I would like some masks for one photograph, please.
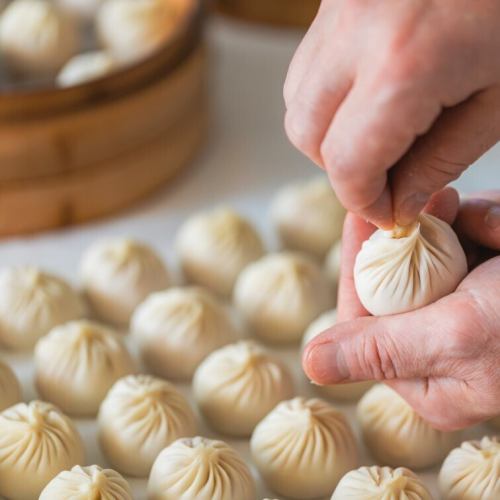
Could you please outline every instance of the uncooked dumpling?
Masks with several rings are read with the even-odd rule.
[[[85,313],[85,307],[80,297],[66,282],[59,278],[32,267],[22,267],[18,268],[6,268],[0,272],[0,343],[8,348],[19,349],[32,347],[36,341],[56,325],[82,317]]]
[[[238,453],[222,441],[211,440],[200,437],[196,437],[188,439],[180,439],[162,451],[154,463],[148,485],[148,500],[255,500],[256,493],[254,482],[249,469]]]
[[[6,364],[0,361],[0,412],[20,402],[22,398],[22,393],[20,384],[16,376],[10,367]]]
[[[246,265],[260,258],[264,253],[263,243],[255,229],[248,221],[234,211],[224,208],[219,208],[212,211],[195,215],[186,221],[181,228],[177,237],[176,245],[184,274],[190,282],[205,286],[218,293],[227,296],[231,294],[237,277]]]
[[[353,401],[359,399],[374,383],[370,381],[365,382],[340,384],[325,386],[314,386],[322,396],[343,401]],[[304,335],[302,343],[302,349],[314,338],[332,326],[337,322],[337,314],[335,309],[324,313],[319,317],[309,326]]]
[[[390,231],[377,230],[364,244],[356,259],[354,271],[355,284],[358,295],[364,307],[373,315],[386,315],[407,312],[427,305],[454,291],[467,272],[467,264],[465,255],[456,235],[452,229],[446,222],[427,214],[422,214],[413,225],[403,228],[397,227]]]
[[[94,465],[87,467],[75,466],[69,471],[60,472],[43,490],[39,500],[133,500],[132,492],[126,480],[118,473],[110,469],[102,469],[100,466]]]
[[[112,387],[101,406],[98,419],[99,427],[99,440],[103,451],[112,466],[124,474],[139,477],[147,477],[153,463],[160,451],[179,438],[193,436],[196,432],[195,416],[183,395],[169,382],[146,375],[135,375],[121,379]]]
[[[374,466],[370,467],[362,467],[347,473],[340,482],[332,495],[331,500],[432,500],[432,496],[420,480],[413,472],[408,469],[400,467],[396,469],[385,467]]]
[[[224,347],[214,352],[205,359],[198,368],[193,379],[193,389],[195,398],[202,413],[212,427],[222,434],[244,437],[250,435],[257,424],[280,402],[293,397],[293,382],[290,374],[282,362],[252,341],[243,341]]]
[[[237,307],[256,335],[269,342],[283,344],[297,342],[301,339],[304,331],[313,320],[333,305],[333,294],[330,286],[318,265],[303,254],[285,252],[268,255],[247,267],[238,278],[235,289],[234,300]]]
[[[122,339],[113,331],[96,323],[88,321],[75,321],[56,327],[36,344],[35,361],[36,370],[35,381],[38,392],[46,400],[55,404],[68,414],[80,416],[92,416],[96,414],[100,404],[115,381],[122,377],[135,371],[135,365]]]
[[[343,414],[321,399],[312,399],[297,398],[281,403],[258,424],[251,438],[251,449],[253,460],[266,483],[274,491],[287,497],[304,500],[322,497],[331,494],[340,479],[349,471],[357,466],[358,459],[355,439],[350,426]]]
[[[84,255],[81,266],[81,275],[84,287],[88,298],[95,311],[103,320],[122,326],[127,324],[135,308],[151,293],[167,288],[169,284],[169,278],[166,268],[157,254],[148,246],[140,242],[128,239],[113,239],[98,242],[91,246]]]
[[[457,444],[460,434],[455,432],[444,432],[434,429],[417,414],[406,401],[390,388],[382,384],[377,384],[365,394],[358,404],[357,415],[360,422],[365,443],[377,461],[395,467],[401,466],[418,469],[430,467],[442,461],[449,451]]]
[[[493,500],[500,499],[500,440],[496,437],[484,437],[479,441],[471,441],[465,442],[459,447],[451,451],[442,466],[439,477],[440,490],[444,500]]]
[[[236,340],[239,336],[237,330],[224,306],[208,292],[200,288],[190,287],[179,287],[151,295],[135,312],[132,321],[132,331],[140,347],[143,358],[149,369],[155,374],[161,377],[186,380],[190,379],[200,362],[212,351]]]
[[[60,471],[68,469],[85,461],[83,444],[77,431],[70,419],[62,413],[53,405],[39,401],[33,401],[29,404],[21,403],[6,410],[0,414],[0,494],[13,500],[37,500],[42,490]]]
[[[69,87],[84,83],[104,76],[110,73],[115,67],[115,63],[112,57],[106,51],[94,51],[80,54],[72,58],[66,63],[57,76],[57,84],[61,87]]]

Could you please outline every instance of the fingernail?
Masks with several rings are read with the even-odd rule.
[[[397,224],[404,226],[408,225],[415,221],[416,217],[420,211],[424,208],[429,199],[429,195],[424,193],[418,192],[411,195],[402,202],[399,209],[396,219]]]
[[[328,343],[319,344],[312,347],[307,356],[305,366],[306,372],[313,382],[317,384],[323,385],[342,382],[348,379],[350,375],[343,351],[338,344]]]
[[[500,228],[500,206],[493,206],[491,207],[490,207],[485,217],[485,223],[490,229],[495,230],[499,230]]]

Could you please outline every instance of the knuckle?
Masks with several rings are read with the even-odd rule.
[[[360,354],[359,364],[364,367],[364,371],[371,375],[372,380],[390,380],[398,378],[397,364],[395,360],[394,350],[391,344],[385,336],[370,336],[364,340]]]
[[[306,121],[298,111],[292,109],[286,112],[285,117],[285,130],[289,139],[294,146],[301,151],[307,154],[311,153],[314,149],[314,141],[313,136],[308,128]]]

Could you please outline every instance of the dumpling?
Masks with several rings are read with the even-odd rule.
[[[206,287],[224,296],[229,296],[240,273],[246,265],[260,258],[264,253],[264,246],[254,227],[244,218],[230,209],[219,208],[214,210],[194,215],[185,222],[179,231],[176,243],[177,250],[184,274],[189,281]]]
[[[395,467],[402,466],[417,469],[430,467],[442,461],[450,450],[457,444],[460,434],[455,432],[444,432],[434,429],[417,414],[406,401],[390,388],[382,384],[377,384],[365,394],[358,404],[357,413],[362,430],[364,441],[371,453],[379,462]]]
[[[339,283],[340,279],[341,261],[342,241],[340,240],[332,246],[326,257],[325,262],[325,270],[328,277],[333,284],[337,287]]]
[[[384,315],[401,313],[420,308],[433,302],[454,291],[467,272],[467,264],[465,254],[454,231],[446,222],[427,214],[422,214],[414,224],[405,228],[397,227],[390,231],[377,230],[364,244],[356,259],[354,271],[355,285],[359,297],[364,307],[373,315]]]
[[[341,236],[345,214],[345,210],[339,202],[327,179],[320,177],[305,182],[287,186],[277,193],[271,207],[271,215],[283,245],[287,248],[306,252],[320,259],[324,258],[330,248]]]
[[[335,399],[342,401],[353,401],[358,399],[375,383],[370,381],[364,382],[321,386],[315,385],[316,390],[324,397]],[[311,323],[304,334],[302,345],[302,349],[314,338],[332,326],[337,322],[337,311],[334,309],[324,313]]]
[[[439,483],[443,500],[493,500],[500,499],[500,440],[496,437],[484,437],[479,441],[470,441],[462,443],[460,447],[452,450],[443,463],[439,476]]]
[[[349,472],[343,477],[332,495],[331,500],[432,500],[432,496],[424,485],[416,475],[408,469],[400,467],[396,469],[385,467],[374,466],[370,467],[363,467]]]
[[[37,389],[42,398],[55,404],[69,414],[79,416],[92,416],[96,414],[100,404],[115,381],[122,377],[135,371],[135,364],[121,338],[113,331],[96,323],[88,321],[75,321],[56,327],[38,342],[35,349],[35,363],[36,371],[35,380]]]
[[[160,258],[150,247],[137,241],[119,238],[97,242],[90,247],[83,256],[81,267],[81,276],[87,297],[95,311],[101,319],[120,326],[126,325],[136,307],[151,293],[167,288],[170,280],[166,269]]]
[[[50,1],[39,0],[16,0],[7,6],[0,19],[0,44],[3,56],[6,60],[8,65],[18,73],[34,75],[50,75],[56,72],[78,49],[78,33],[71,21],[61,14]]]
[[[8,348],[15,349],[31,348],[37,340],[58,324],[83,317],[86,311],[85,306],[79,295],[64,281],[59,278],[32,267],[21,267],[17,268],[6,268],[0,272],[0,343]]]
[[[53,405],[39,401],[33,401],[28,404],[20,403],[6,410],[0,414],[0,494],[13,500],[37,500],[42,490],[60,471],[68,469],[85,461],[83,444],[79,435],[71,420]]]
[[[133,500],[132,492],[128,483],[120,474],[110,469],[102,469],[100,466],[95,465],[87,467],[75,466],[69,471],[60,472],[44,489],[38,500]]]
[[[127,475],[139,477],[147,477],[153,463],[160,451],[179,438],[193,436],[196,432],[195,416],[183,395],[169,382],[146,375],[138,375],[122,378],[112,387],[101,406],[98,417],[99,439],[102,450],[111,464],[119,471]]]
[[[249,266],[242,272],[237,281],[234,294],[235,304],[256,335],[269,342],[280,344],[298,342],[307,326],[320,314],[333,306],[333,295],[332,290],[318,265],[304,255],[292,253],[278,253],[266,256]]]
[[[254,462],[267,485],[274,491],[284,496],[300,500],[322,497],[331,494],[340,479],[349,471],[357,467],[358,459],[356,441],[350,426],[343,414],[321,399],[312,399],[297,398],[281,403],[257,425],[251,439],[251,451]]]
[[[56,80],[59,87],[68,87],[78,85],[104,76],[113,71],[115,67],[115,63],[112,57],[106,51],[94,51],[80,54],[72,58],[66,63],[57,76]]]
[[[0,412],[20,402],[22,398],[22,393],[20,384],[16,376],[10,367],[6,364],[0,361]]]
[[[70,16],[86,21],[91,21],[97,12],[100,6],[104,0],[56,0],[59,7]]]
[[[282,362],[252,341],[243,341],[224,347],[214,352],[203,361],[196,371],[193,381],[194,396],[202,413],[211,426],[222,434],[244,437],[249,436],[259,421],[263,419],[279,402],[293,397],[293,382],[290,374]]]
[[[190,380],[200,362],[214,350],[237,340],[239,334],[226,309],[208,292],[200,288],[188,287],[179,287],[151,295],[135,312],[132,321],[132,332],[140,347],[143,359],[151,372],[159,376],[170,379]]]
[[[238,453],[222,441],[212,440],[200,437],[195,437],[178,440],[161,452],[154,463],[148,483],[148,500],[254,500],[256,495],[255,485],[249,469]]]

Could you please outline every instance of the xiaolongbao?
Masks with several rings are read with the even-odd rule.
[[[60,471],[68,469],[84,461],[84,450],[82,441],[71,420],[51,404],[33,400],[30,404],[20,403],[6,410],[0,414],[0,494],[10,499],[29,500],[37,500],[42,490]]]
[[[122,476],[113,470],[109,469],[102,469],[100,466],[95,465],[87,467],[75,466],[69,471],[60,472],[44,489],[38,500],[133,500],[132,492],[128,483]]]
[[[115,381],[122,377],[135,371],[135,365],[122,339],[110,329],[89,321],[75,321],[56,327],[46,336],[39,340],[35,348],[36,386],[39,393],[44,399],[53,403],[69,414],[80,416],[92,416],[96,414],[100,404]]]
[[[136,375],[121,379],[112,387],[101,406],[98,419],[99,433],[99,440],[103,451],[110,463],[123,474],[139,477],[147,477],[152,465],[161,450],[179,438],[191,436],[197,432],[194,414],[184,396],[169,382],[146,375]]]
[[[135,309],[149,294],[166,288],[169,284],[169,276],[163,263],[153,250],[144,244],[130,239],[113,239],[98,242],[91,246],[84,255],[81,266],[81,276],[87,296],[93,308],[102,319],[121,326],[126,325]]]
[[[15,374],[8,365],[0,361],[0,411],[2,411],[21,401],[22,397],[20,384]]]
[[[15,0],[5,9],[0,20],[0,44],[2,51],[2,56],[6,59],[9,66],[19,73],[38,75],[49,75],[55,73],[78,49],[78,40],[77,31],[71,22],[57,10],[51,2],[40,0]]]
[[[312,499],[330,494],[344,474],[357,466],[358,458],[355,438],[345,417],[331,405],[319,399],[297,398],[281,403],[257,425],[251,439],[251,451],[254,462],[265,481],[272,490],[287,497],[298,499]]]
[[[256,495],[254,481],[246,464],[234,450],[222,441],[211,440],[200,437],[196,437],[189,439],[179,439],[160,453],[153,466],[148,485],[148,500],[254,500]]]
[[[306,252],[318,258],[323,259],[330,248],[341,237],[345,210],[337,199],[335,194],[326,178],[316,178],[307,182],[286,186],[276,195],[271,208],[271,215],[280,237],[285,247]]]
[[[22,267],[18,268],[8,268],[0,271],[0,343],[9,348],[18,349],[32,347],[36,341],[56,325],[72,320],[80,318],[85,314],[85,307],[79,295],[64,281],[52,275],[43,272],[31,267]]]
[[[318,315],[333,306],[333,297],[332,290],[317,264],[305,256],[292,253],[279,253],[266,256],[246,268],[238,278],[235,289],[234,300],[237,307],[257,335],[266,341],[283,344],[299,341],[305,329]]]
[[[453,432],[444,432],[434,429],[417,414],[406,401],[390,388],[382,384],[377,384],[365,394],[358,404],[358,419],[361,425],[364,441],[374,457],[380,462],[395,467],[402,466],[418,469],[430,467],[442,461],[449,451],[456,445],[460,434]]]
[[[374,383],[373,382],[364,382],[340,384],[325,386],[315,386],[317,390],[322,396],[343,401],[351,401],[359,399]],[[304,335],[302,343],[303,349],[314,338],[332,326],[337,322],[337,314],[335,309],[322,313],[307,329]]]
[[[417,476],[410,470],[402,467],[395,469],[388,467],[371,466],[373,467],[363,467],[349,472],[343,477],[332,495],[331,500],[432,500],[432,496]]]
[[[186,221],[181,228],[177,237],[177,248],[184,274],[190,282],[205,286],[218,293],[226,296],[230,295],[238,276],[245,266],[260,258],[264,252],[263,244],[258,234],[252,225],[240,215],[229,209],[220,208],[212,211],[195,215]]]
[[[414,224],[405,228],[396,228],[391,231],[378,230],[364,243],[356,259],[354,273],[356,290],[364,307],[373,315],[383,315],[401,313],[416,309],[429,304],[454,291],[467,272],[467,264],[465,255],[456,235],[448,224],[437,218],[423,213]]]
[[[443,463],[439,476],[440,490],[444,500],[486,500],[500,499],[500,440],[495,437],[484,437],[479,441],[470,441],[462,443],[460,447],[453,449]]]
[[[238,336],[237,330],[224,306],[208,292],[200,288],[175,288],[151,295],[135,312],[132,321],[132,331],[139,345],[145,363],[152,372],[160,377],[186,380],[191,378],[200,362],[212,351],[236,340]]]
[[[56,80],[59,87],[68,87],[84,83],[104,76],[110,73],[115,67],[115,63],[111,56],[104,51],[94,51],[80,54],[72,58],[66,63],[57,76]]]
[[[249,436],[259,421],[264,417],[280,402],[293,397],[293,384],[291,376],[283,364],[258,345],[250,341],[244,341],[221,348],[214,352],[203,361],[196,371],[193,381],[194,396],[202,413],[212,427],[221,433],[236,436]]]

